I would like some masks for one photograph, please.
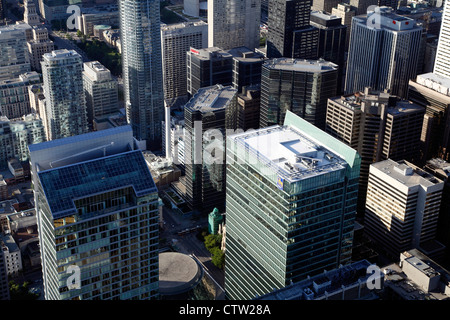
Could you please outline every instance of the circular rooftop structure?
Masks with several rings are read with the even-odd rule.
[[[188,255],[176,252],[164,252],[159,254],[159,290],[161,295],[166,296],[174,296],[186,293],[194,288],[201,281],[203,274],[203,270],[195,260]]]

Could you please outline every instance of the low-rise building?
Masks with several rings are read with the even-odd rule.
[[[4,258],[4,262],[6,266],[7,274],[10,275],[16,275],[23,269],[22,264],[22,260],[21,253],[19,248],[15,242],[11,234],[4,234],[0,239],[0,248],[3,252]]]
[[[389,264],[381,269],[385,273],[384,290],[383,299],[388,300],[450,300],[450,275],[448,271],[417,249],[414,249],[400,253],[400,263]]]

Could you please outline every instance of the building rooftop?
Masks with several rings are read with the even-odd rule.
[[[185,106],[185,108],[189,109],[193,112],[195,111],[199,111],[203,113],[217,111],[226,108],[230,101],[237,93],[237,89],[235,89],[231,86],[223,86],[219,84],[213,86],[200,88],[197,92],[189,101]]]
[[[137,196],[142,196],[156,191],[156,187],[141,151],[139,150],[134,150],[128,152],[56,168],[38,172],[38,176],[47,199],[49,206],[54,218],[76,213],[76,209],[73,200],[99,193],[122,188],[129,186],[133,188]]]
[[[203,273],[202,269],[194,259],[188,255],[176,252],[164,252],[159,254],[159,290],[162,295],[168,295],[166,296],[181,294],[193,289],[200,281],[202,279]]]
[[[393,31],[410,31],[419,29],[423,28],[417,24],[414,19],[413,19],[396,14],[392,8],[384,6],[381,7],[375,7],[375,9],[367,12],[367,14],[360,15],[353,18],[361,21],[365,23],[369,28],[378,29],[387,29]]]
[[[197,21],[189,21],[178,23],[170,24],[166,24],[162,23],[161,26],[161,31],[175,31],[181,29],[188,28],[194,26],[207,26],[207,23],[201,20]]]
[[[418,111],[419,109],[421,112],[424,108],[410,101],[406,100],[401,100],[395,96],[391,96],[389,93],[380,91],[371,91],[369,87],[363,92],[359,92],[352,94],[345,95],[338,97],[330,98],[330,100],[340,104],[351,110],[361,110],[364,103],[367,106],[377,106],[381,104],[386,104],[388,107],[387,112],[395,116],[396,115],[406,114],[412,112]]]
[[[57,60],[64,59],[68,57],[77,56],[81,56],[74,50],[61,49],[57,50],[53,50],[52,52],[43,54],[44,61],[45,60]]]
[[[226,58],[232,58],[232,56],[229,52],[218,47],[212,47],[197,49],[190,47],[190,52],[196,55],[199,59],[203,60],[207,60],[217,58],[221,59]]]
[[[450,290],[449,283],[450,277],[449,272],[420,251],[415,249],[403,252],[400,256],[401,264],[397,263],[393,263],[385,266],[381,269],[385,274],[385,288],[390,288],[397,295],[406,300],[450,300]]]
[[[330,150],[322,146],[310,139],[295,128],[291,126],[279,126],[277,125],[249,132],[234,135],[229,137],[251,153],[257,156],[258,160],[264,163],[276,172],[283,178],[291,182],[297,181],[333,171],[345,168],[346,164],[345,160]]]
[[[104,130],[96,131],[64,138],[60,139],[52,140],[36,144],[29,145],[29,149],[31,157],[32,163],[37,165],[39,170],[44,170],[56,167],[62,165],[66,165],[92,159],[94,157],[101,157],[105,155],[117,154],[126,151],[132,150],[134,146],[134,140],[131,127],[126,125]]]
[[[390,159],[371,164],[371,171],[372,167],[378,170],[388,177],[389,179],[393,179],[399,182],[404,186],[409,188],[419,186],[419,185],[425,188],[434,186],[439,184],[443,185],[442,180],[438,179],[433,175],[405,161],[400,161],[396,162]]]
[[[262,296],[256,298],[255,300],[313,300],[320,299],[326,295],[333,295],[334,292],[341,290],[346,287],[357,285],[361,283],[367,282],[372,273],[367,273],[367,269],[371,264],[366,260],[361,260],[345,266],[340,266],[340,267],[309,278],[290,285]]]
[[[439,75],[432,72],[428,73],[418,75],[415,82],[426,87],[444,95],[449,96],[450,96],[450,79]]]
[[[335,71],[339,68],[337,65],[331,62],[322,59],[316,60],[297,59],[287,58],[278,58],[274,59],[268,60],[264,63],[264,67],[271,69],[287,70],[303,72],[322,72]]]

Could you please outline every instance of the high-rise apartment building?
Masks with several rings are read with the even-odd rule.
[[[345,83],[345,93],[349,94],[364,90],[365,86],[378,90],[389,89],[391,94],[406,98],[408,87],[408,81],[416,76],[419,51],[422,39],[422,27],[416,24],[414,20],[394,14],[390,8],[384,7],[378,7],[373,11],[368,12],[367,16],[357,16],[353,17]]]
[[[208,19],[208,47],[219,47],[225,50],[243,46],[252,50],[259,48],[260,32],[261,6],[261,0],[211,0],[207,2]]]
[[[443,187],[444,183],[432,175],[406,161],[395,161],[388,159],[371,165],[367,191],[365,222],[365,230],[368,236],[380,244],[385,251],[396,259],[401,252],[414,248],[427,251],[426,243],[435,240],[438,217]]]
[[[187,89],[186,70],[186,61],[187,57],[186,53],[192,48],[206,48],[208,45],[208,24],[200,20],[195,22],[187,22],[162,26],[161,29],[163,76],[164,80],[164,94],[165,98],[169,103],[179,97],[183,97],[187,98],[188,93]]]
[[[9,25],[0,27],[0,80],[6,80],[17,77],[21,74],[31,71],[31,68],[29,56],[27,48],[27,33],[32,28],[26,24],[16,24],[14,25]]]
[[[191,48],[187,53],[187,58],[186,62],[187,68],[187,90],[191,97],[201,88],[211,86],[218,84],[225,86],[231,85],[240,91],[243,86],[255,85],[260,83],[261,79],[261,68],[264,61],[266,60],[262,54],[251,50],[245,47],[239,47],[226,50],[214,47],[199,49]]]
[[[440,30],[435,62],[434,69],[434,73],[439,76],[443,76],[450,79],[450,69],[449,65],[450,57],[450,24],[449,26],[450,18],[450,4],[447,0],[444,4],[444,9],[442,15],[441,29]]]
[[[189,101],[185,106],[185,127],[184,148],[186,199],[190,208],[205,213],[209,213],[216,207],[221,213],[225,208],[225,139],[226,129],[230,122],[227,118],[230,113],[233,117],[237,108],[236,96],[238,91],[231,86],[217,85],[200,89]]]
[[[125,107],[128,123],[132,126],[134,134],[137,140],[146,140],[148,149],[160,149],[162,142],[162,130],[161,125],[164,118],[164,102],[163,77],[161,51],[160,10],[160,2],[155,0],[123,0],[119,2],[120,24],[120,36],[121,42]]]
[[[32,112],[30,103],[28,87],[34,84],[38,84],[41,82],[40,75],[35,71],[22,74],[18,77],[0,81],[0,109],[1,115],[11,119],[19,118]]]
[[[288,110],[312,123],[322,129],[325,128],[326,109],[327,99],[336,95],[337,87],[338,66],[334,63],[323,60],[304,60],[296,59],[280,58],[266,61],[262,68],[260,126],[261,128],[277,124],[283,124],[285,115]]]
[[[86,133],[88,129],[87,120],[86,103],[82,78],[83,64],[81,56],[73,50],[62,49],[60,50],[55,50],[50,53],[44,54],[43,59],[41,63],[43,75],[43,83],[46,108],[44,112],[46,119],[46,132],[48,140],[60,139],[61,138]]]
[[[84,62],[83,79],[83,85],[85,94],[88,120],[89,127],[92,125],[94,118],[117,112],[119,108],[118,105],[119,98],[118,97],[118,85],[117,80],[113,78],[110,71],[100,63],[98,61]]]
[[[17,119],[11,120],[4,116],[0,116],[0,165],[5,166],[10,159],[15,158],[20,161],[29,161],[29,152],[28,147],[33,144],[40,143],[46,141],[46,137],[43,122],[36,114],[29,114]]]
[[[323,131],[288,111],[283,127],[278,125],[247,132],[227,136],[227,207],[225,288],[228,299],[252,299],[319,273],[350,263],[353,238],[353,225],[356,209],[360,158],[355,150],[334,139]]]
[[[425,111],[423,107],[384,92],[374,91],[367,88],[362,92],[328,99],[326,119],[326,132],[356,150],[361,156],[359,203],[359,213],[363,215],[370,164],[388,159],[417,161],[419,155],[420,135]]]
[[[117,299],[124,300],[133,299],[146,300],[158,297],[158,259],[159,235],[158,192],[141,150],[135,147],[132,129],[128,125],[47,142],[30,146],[32,178],[34,189],[40,245],[45,300],[102,300]]]
[[[268,11],[267,58],[278,58],[282,57],[308,59],[316,59],[318,30],[310,25],[311,0],[275,0],[269,2]]]

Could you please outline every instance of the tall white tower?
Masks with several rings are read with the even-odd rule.
[[[160,24],[160,2],[155,0],[119,0],[120,30],[122,53],[123,77],[127,120],[133,129],[134,136],[138,140],[147,142],[147,148],[154,150],[159,150],[162,144],[162,129],[161,125],[164,117],[164,103]]]
[[[450,60],[450,1],[445,1],[440,32],[434,68],[434,73],[438,75],[450,78],[450,68],[449,64]]]

